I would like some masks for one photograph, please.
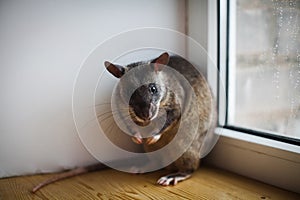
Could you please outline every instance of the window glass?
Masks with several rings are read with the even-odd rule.
[[[238,0],[234,1],[227,1],[230,3],[229,28],[229,63],[228,67],[229,75],[229,89],[228,124],[234,126],[271,132],[273,134],[277,134],[300,139],[300,1],[274,0]]]

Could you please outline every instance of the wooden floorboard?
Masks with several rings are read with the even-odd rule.
[[[0,179],[0,200],[13,199],[91,199],[117,199],[121,200],[156,199],[249,199],[296,199],[300,200],[300,195],[277,188],[221,170],[207,167],[202,167],[196,172],[192,178],[173,187],[163,187],[156,184],[156,180],[167,171],[161,171],[140,175],[129,174],[109,169],[86,174],[60,181],[45,187],[34,194],[30,193],[30,189],[44,179],[53,175],[38,175]]]

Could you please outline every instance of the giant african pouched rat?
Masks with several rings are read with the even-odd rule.
[[[132,136],[133,141],[139,144],[143,144],[144,152],[152,152],[160,149],[171,142],[176,135],[180,125],[184,124],[184,137],[174,142],[180,148],[184,139],[191,140],[190,144],[183,154],[171,164],[167,168],[175,172],[162,177],[156,182],[161,185],[175,185],[179,182],[189,178],[194,171],[199,167],[201,157],[200,152],[204,145],[204,139],[213,133],[216,123],[216,111],[212,93],[204,77],[195,67],[182,57],[176,56],[171,56],[167,53],[163,53],[157,58],[147,62],[139,62],[130,64],[126,66],[117,65],[106,61],[104,64],[107,70],[114,76],[120,80],[114,96],[117,107],[127,106],[130,118],[123,116],[120,111],[120,118]],[[32,191],[35,192],[42,187],[52,182],[66,178],[105,167],[102,163],[91,166],[78,168],[58,175],[36,186]],[[162,127],[152,133],[146,133],[147,137],[128,125],[126,120],[131,120],[139,126],[146,126],[155,120],[161,121],[160,117],[166,118]],[[189,83],[193,91],[189,91],[181,82],[176,75],[169,74],[164,72],[165,65],[179,72]],[[131,77],[126,79],[122,83],[122,77],[131,72]],[[192,101],[190,97],[193,92],[196,100]],[[129,93],[126,88],[137,88]],[[196,134],[192,134],[193,130],[197,130]],[[161,114],[160,110],[164,110],[164,115]]]

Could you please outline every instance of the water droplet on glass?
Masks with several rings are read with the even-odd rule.
[[[293,79],[293,74],[291,70],[289,73],[289,78],[292,79]]]

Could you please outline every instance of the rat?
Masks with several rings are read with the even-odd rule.
[[[169,55],[166,51],[154,59],[149,61],[132,63],[125,66],[118,65],[107,61],[104,62],[107,71],[120,80],[113,97],[119,110],[121,110],[124,105],[128,107],[128,111],[119,113],[120,117],[128,132],[131,134],[133,142],[143,145],[144,152],[152,152],[160,149],[171,142],[177,134],[180,124],[184,124],[184,138],[175,141],[175,145],[179,148],[184,145],[182,144],[186,138],[190,139],[191,143],[181,156],[172,163],[166,167],[171,173],[159,178],[157,184],[165,186],[174,185],[191,177],[193,172],[199,168],[201,157],[200,153],[205,145],[205,139],[212,135],[216,126],[217,118],[217,113],[212,92],[205,78],[192,64],[182,57],[175,55]],[[105,168],[105,164],[99,163],[90,166],[80,167],[57,175],[37,185],[32,191],[33,193],[37,191],[41,188],[53,182],[66,178],[85,173]],[[163,121],[161,128],[156,129],[145,136],[126,121],[132,120],[138,126],[145,127],[155,121]],[[192,101],[190,92],[175,75],[163,72],[166,65],[180,73],[188,82],[194,93],[196,100]],[[128,74],[131,74],[131,78],[121,79]],[[129,92],[127,88],[134,88],[134,90]],[[129,113],[130,117],[124,116]],[[160,159],[164,160],[164,155]],[[195,130],[196,134],[191,133]],[[159,111],[164,110],[164,112]],[[160,119],[165,118],[165,120]]]

